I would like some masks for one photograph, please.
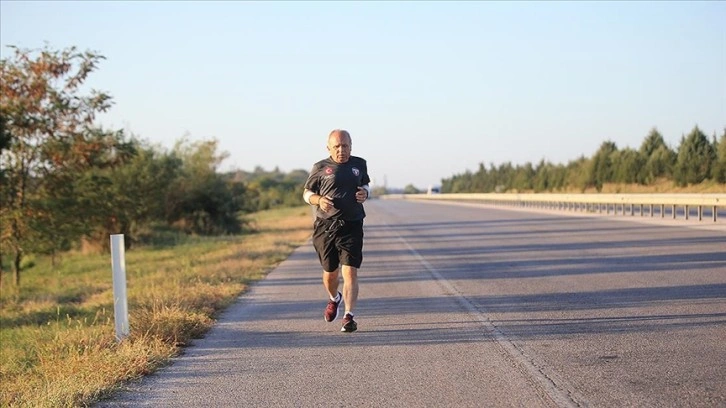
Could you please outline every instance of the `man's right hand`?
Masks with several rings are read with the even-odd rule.
[[[318,204],[319,208],[324,212],[328,212],[334,209],[333,201],[331,197],[327,196],[320,196]]]

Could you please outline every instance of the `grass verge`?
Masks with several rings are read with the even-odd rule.
[[[178,353],[191,339],[200,337],[210,329],[217,314],[244,292],[249,284],[262,278],[308,238],[312,222],[309,209],[298,207],[261,212],[248,217],[256,232],[238,236],[181,238],[176,245],[138,248],[126,252],[127,289],[131,335],[120,344],[115,341],[114,334],[112,281],[109,255],[67,254],[54,266],[49,259],[37,258],[29,269],[24,270],[20,287],[8,287],[6,282],[0,295],[0,406],[36,406],[40,407],[87,406],[116,390],[124,382],[152,372]]]

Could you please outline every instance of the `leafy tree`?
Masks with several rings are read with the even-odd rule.
[[[716,157],[713,147],[701,130],[696,126],[688,136],[682,137],[678,152],[675,170],[675,180],[679,185],[696,184],[701,182],[710,176],[712,165]]]
[[[403,193],[406,194],[419,194],[420,192],[421,191],[412,184],[408,184],[408,185],[404,187],[404,189]]]
[[[542,159],[537,165],[535,170],[535,174],[533,182],[533,188],[535,192],[541,192],[546,191],[550,188],[551,182],[551,176],[552,164]]]
[[[672,169],[675,163],[676,155],[666,144],[661,134],[654,127],[641,145],[639,152],[644,162],[640,172],[640,180],[646,184],[651,184],[661,177],[669,177],[672,173]]]
[[[246,188],[242,212],[249,212],[278,207],[296,206],[301,204],[303,187],[309,173],[304,170],[294,170],[289,173],[283,173],[277,168],[271,171],[266,171],[258,165],[252,173],[239,170],[226,175],[236,181],[244,181]],[[379,188],[377,193],[382,194]]]
[[[0,157],[2,157],[4,151],[9,148],[11,137],[6,125],[7,120],[5,118],[4,114],[0,110]],[[0,166],[0,199],[5,196],[4,190],[8,183],[6,176],[7,172],[4,166]],[[0,235],[0,285],[2,288],[3,259],[2,255],[5,250],[2,245],[8,240],[5,236]],[[10,230],[0,226],[0,234],[2,234]],[[2,217],[3,213],[0,208],[0,221],[4,221]]]
[[[644,160],[639,152],[629,148],[627,148],[622,150],[614,152],[612,156],[613,174],[613,181],[624,183],[636,183],[643,184],[643,180],[641,177],[641,170],[644,165]]]
[[[715,143],[716,159],[712,171],[712,176],[714,180],[720,183],[726,183],[726,128],[724,128],[724,132],[720,138],[718,142]]]
[[[657,148],[646,162],[643,169],[644,179],[645,183],[652,183],[659,178],[672,178],[677,156],[675,152],[668,147],[664,145]]]
[[[4,114],[4,112],[0,112],[0,154],[2,154],[5,150],[9,149],[11,140],[11,135],[7,126],[7,120]],[[7,171],[3,168],[0,168],[0,180],[2,180],[3,175]]]
[[[239,184],[227,179],[216,171],[221,162],[227,157],[227,153],[217,153],[218,142],[214,140],[189,143],[186,139],[182,139],[175,146],[173,154],[181,159],[182,165],[180,174],[171,185],[166,198],[167,207],[165,212],[168,223],[174,224],[188,232],[206,235],[236,233],[241,232],[243,224],[238,216],[242,206],[242,198],[238,194],[244,191]]]
[[[615,172],[613,162],[613,155],[618,149],[614,142],[610,141],[607,141],[602,143],[600,147],[593,157],[591,163],[591,169],[590,173],[589,184],[595,187],[597,191],[601,191],[604,183],[611,182],[613,181]]]
[[[0,191],[0,247],[13,253],[13,268],[16,284],[20,283],[20,265],[24,253],[36,251],[54,251],[65,246],[66,242],[55,241],[54,232],[68,238],[81,234],[84,229],[83,217],[70,217],[73,209],[65,207],[72,204],[74,196],[70,181],[84,169],[94,165],[94,161],[115,143],[113,136],[94,129],[93,124],[96,114],[106,111],[111,105],[111,98],[107,94],[92,90],[86,95],[82,94],[82,85],[103,57],[93,52],[78,52],[74,46],[60,51],[50,49],[46,46],[43,50],[28,50],[11,47],[15,53],[9,58],[0,60],[0,81],[3,85],[0,101],[0,115],[3,125],[3,148],[0,152],[0,168],[4,169],[2,187]]]
[[[665,142],[662,136],[655,127],[650,132],[646,137],[641,145],[639,152],[645,157],[648,158],[652,156],[656,150],[663,146],[666,146]]]
[[[565,170],[565,179],[562,184],[563,186],[567,186],[575,188],[581,191],[585,191],[593,177],[592,173],[594,167],[592,163],[592,159],[588,159],[582,156],[576,160],[569,162]]]
[[[76,181],[75,188],[84,205],[88,209],[85,213],[92,227],[85,237],[84,244],[100,248],[107,251],[109,247],[108,234],[124,234],[126,246],[130,246],[138,240],[138,235],[152,222],[165,220],[166,201],[169,190],[181,172],[182,161],[173,155],[144,145],[139,141],[134,139],[118,146],[116,153],[117,159],[113,165],[102,168],[92,168]]]
[[[487,170],[484,164],[480,162],[478,171],[472,175],[472,192],[477,192],[484,193],[492,191],[493,187]],[[446,191],[442,186],[442,191]]]
[[[533,189],[533,184],[535,176],[535,171],[530,162],[526,162],[524,166],[516,168],[514,172],[515,174],[512,183],[514,188],[520,191],[528,191]]]

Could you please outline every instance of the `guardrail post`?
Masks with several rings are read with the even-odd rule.
[[[685,220],[688,220],[689,218],[689,212],[690,210],[689,205],[685,205]]]
[[[676,219],[676,205],[672,205],[672,218],[675,219]]]
[[[125,251],[124,234],[114,234],[110,236],[112,260],[113,286],[114,306],[114,313],[116,336],[116,340],[119,342],[129,335],[128,306],[127,307],[126,280]]]
[[[712,213],[713,222],[717,222],[717,206],[713,206]]]
[[[698,220],[701,221],[702,221],[703,207],[699,205],[698,208]]]

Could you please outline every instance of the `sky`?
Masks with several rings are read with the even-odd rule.
[[[166,149],[185,137],[189,142],[217,139],[220,151],[230,154],[219,170],[310,170],[314,163],[327,157],[326,142],[331,129],[344,128],[352,134],[353,154],[365,158],[374,185],[400,188],[410,184],[422,189],[458,174],[508,162],[517,165],[545,161],[564,164],[581,156],[591,157],[605,140],[615,142],[618,148],[638,148],[652,128],[657,128],[671,147],[678,147],[681,137],[697,126],[709,137],[724,134],[726,116],[726,2],[583,2],[405,1],[365,2],[119,1],[0,1],[0,57],[11,57],[10,45],[31,49],[75,47],[98,52],[106,58],[87,80],[87,87],[110,93],[115,106],[97,119],[105,128],[120,129]]]

